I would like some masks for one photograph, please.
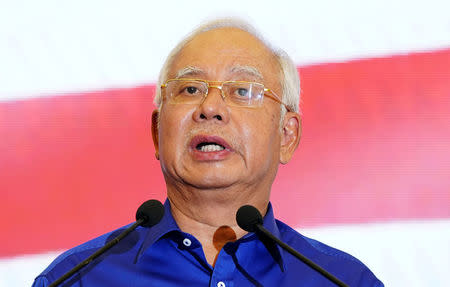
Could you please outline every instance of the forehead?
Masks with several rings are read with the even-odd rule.
[[[273,82],[275,78],[278,78],[280,67],[273,53],[258,39],[249,33],[245,31],[235,28],[220,28],[198,34],[185,45],[175,57],[168,71],[168,78],[176,77],[182,71],[193,67],[202,72],[201,77],[216,80],[229,80],[238,73],[254,70],[254,75],[259,74],[264,82]],[[247,67],[244,69],[239,67]]]

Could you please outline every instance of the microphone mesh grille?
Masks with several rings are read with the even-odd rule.
[[[259,211],[254,207],[250,205],[245,205],[240,208],[239,209],[236,214],[236,220],[239,226],[244,230],[250,232],[255,232],[257,229],[257,225],[263,223],[263,220],[261,215]]]
[[[136,213],[136,220],[143,219],[144,219],[144,222],[140,225],[146,227],[151,227],[155,225],[160,222],[164,214],[164,206],[157,200],[149,200],[145,202],[138,208],[138,209]]]

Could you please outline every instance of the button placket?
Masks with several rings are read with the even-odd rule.
[[[222,249],[219,253],[216,259],[211,279],[211,287],[235,287],[234,278],[234,274],[236,271],[236,266],[234,262],[233,263],[234,250],[228,246],[231,243],[227,243]]]

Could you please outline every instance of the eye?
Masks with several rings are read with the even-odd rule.
[[[249,93],[248,89],[242,88],[238,88],[236,91],[237,94],[242,97],[248,97]]]
[[[195,94],[198,90],[196,87],[190,86],[191,87],[187,87],[184,89],[188,92],[187,93],[191,94]]]
[[[191,82],[180,82],[180,84],[178,88],[177,87],[178,93],[176,93],[180,96],[195,97],[203,95],[204,92],[205,94],[205,87],[203,87],[201,83]]]

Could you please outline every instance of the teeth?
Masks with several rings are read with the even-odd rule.
[[[224,147],[221,146],[216,144],[206,144],[208,145],[201,146],[200,151],[205,152],[211,152],[224,150]]]

